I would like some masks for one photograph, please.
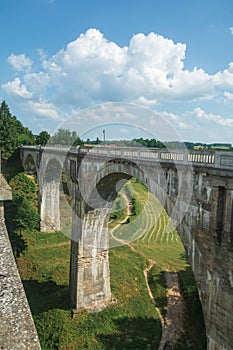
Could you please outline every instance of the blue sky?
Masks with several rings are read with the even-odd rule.
[[[175,138],[177,133],[182,140],[209,142],[233,142],[233,0],[212,1],[206,0],[165,0],[161,1],[151,0],[86,1],[72,0],[11,0],[1,3],[0,22],[0,100],[5,99],[11,110],[22,122],[36,133],[46,129],[52,133],[59,127],[66,127],[69,123],[70,118],[78,114],[77,133],[87,135],[88,128],[93,127],[100,130],[103,123],[122,123],[122,127],[114,128],[111,137],[126,138],[134,137],[133,127],[124,127],[124,123],[133,123],[136,136],[140,128],[144,128],[158,138],[158,122],[151,121],[158,119],[162,124],[161,117],[174,128],[174,135],[167,138]],[[100,115],[98,106],[110,102],[118,103],[119,113],[109,112],[109,108],[100,110],[106,114]],[[138,113],[134,107],[135,118],[130,117],[132,110],[126,103],[138,105]],[[144,112],[144,108],[148,108],[148,117]],[[159,137],[166,138],[166,132]],[[83,113],[83,109],[88,109],[87,114]]]

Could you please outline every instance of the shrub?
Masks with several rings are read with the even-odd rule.
[[[23,196],[17,196],[14,201],[13,208],[14,208],[13,213],[13,220],[16,229],[24,230],[25,229],[34,230],[39,229],[39,215],[36,210],[31,204],[30,200]]]
[[[35,182],[30,179],[25,173],[21,172],[16,175],[9,183],[12,188],[13,198],[13,199],[19,196],[24,197],[29,200],[34,202],[36,201],[37,203],[37,190]]]

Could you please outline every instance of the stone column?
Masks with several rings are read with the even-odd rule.
[[[60,230],[60,207],[59,203],[60,189],[60,181],[52,180],[47,182],[45,180],[40,191],[40,228],[41,232],[51,232]]]
[[[71,252],[70,263],[70,292],[72,303],[74,309],[79,309],[83,308],[94,311],[99,311],[105,308],[111,300],[110,277],[108,247],[108,210],[102,208],[98,210],[88,210],[79,196],[76,191],[75,209],[73,214]]]

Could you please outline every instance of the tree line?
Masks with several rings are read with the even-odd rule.
[[[16,151],[20,145],[42,145],[51,144],[68,145],[72,145],[76,146],[84,143],[80,138],[75,131],[72,131],[64,129],[58,129],[52,136],[46,131],[42,131],[37,135],[33,134],[31,130],[23,125],[14,115],[12,115],[6,102],[7,101],[2,101],[0,108],[0,143],[1,159],[4,161],[8,160]]]
[[[23,125],[16,117],[12,115],[6,102],[2,101],[0,108],[0,145],[1,157],[3,161],[11,157],[20,145],[55,145],[53,144],[61,145],[76,146],[85,144],[94,145],[102,144],[109,145],[131,147],[136,147],[140,145],[151,148],[164,148],[165,146],[171,148],[182,148],[195,149],[200,148],[200,149],[223,148],[232,148],[232,145],[227,143],[223,144],[216,143],[212,144],[189,142],[183,142],[175,141],[163,143],[159,140],[152,138],[151,139],[135,138],[132,140],[123,140],[117,141],[111,140],[105,140],[104,142],[97,137],[96,140],[90,140],[89,138],[84,142],[75,131],[59,128],[52,136],[46,131],[41,131],[38,135],[34,135],[31,130]]]

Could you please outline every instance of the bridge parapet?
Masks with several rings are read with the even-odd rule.
[[[229,169],[233,170],[233,151],[211,150],[196,150],[168,149],[157,149],[149,148],[141,147],[143,148],[129,147],[111,147],[109,146],[91,147],[82,146],[77,149],[71,148],[70,152],[80,154],[92,154],[98,156],[117,157],[137,159],[150,161],[154,161],[170,163],[177,162],[177,164],[190,165],[197,166],[206,166],[214,168],[223,169]]]
[[[141,147],[121,147],[101,145],[99,146],[78,146],[76,147],[60,146],[53,145],[55,146],[48,146],[44,147],[36,146],[21,146],[21,153],[26,152],[37,152],[41,153],[43,152],[60,155],[84,156],[89,155],[94,157],[119,158],[125,158],[135,160],[160,162],[163,163],[176,163],[176,165],[197,166],[209,167],[215,169],[233,170],[233,151],[229,150],[199,150],[177,149],[167,149],[161,148],[161,149]]]

